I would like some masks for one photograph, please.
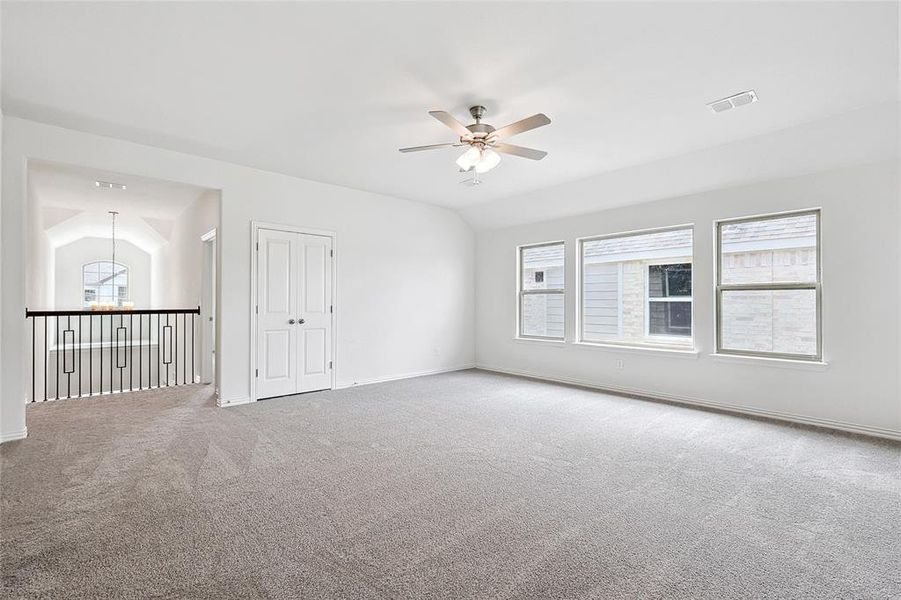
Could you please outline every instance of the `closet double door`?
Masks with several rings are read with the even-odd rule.
[[[332,301],[333,254],[332,237],[269,229],[259,229],[257,248],[257,286],[256,395],[258,399],[331,388],[333,308]]]

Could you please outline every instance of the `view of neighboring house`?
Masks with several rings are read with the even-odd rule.
[[[692,346],[692,227],[580,240],[581,265],[580,342]],[[722,284],[750,284],[816,281],[816,217],[811,214],[722,225]],[[816,349],[815,313],[816,297],[811,290],[758,291],[754,290],[723,291],[722,304],[723,316],[722,347],[793,354],[814,354]],[[530,292],[563,290],[564,244],[550,244],[522,249],[522,331],[532,337],[564,338],[564,294]]]

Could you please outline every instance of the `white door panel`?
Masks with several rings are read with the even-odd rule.
[[[326,355],[326,331],[323,329],[306,329],[303,333],[303,343],[304,363],[303,376],[320,375],[327,372]]]
[[[257,391],[259,397],[269,397],[295,393],[297,382],[296,326],[290,323],[296,310],[296,299],[295,295],[297,254],[295,234],[261,229],[259,233],[257,301],[258,358]]]
[[[314,238],[319,236],[303,236],[301,240],[304,253],[304,272],[302,280],[304,287],[302,311],[306,313],[324,313],[327,309],[326,303],[325,274],[329,260],[328,249],[325,244],[317,243],[317,241],[308,244],[304,237]]]
[[[266,380],[281,380],[291,377],[291,358],[294,354],[291,344],[291,332],[282,330],[272,330],[264,332],[265,339],[264,376]]]
[[[257,398],[262,398],[331,388],[332,378],[332,237],[259,229],[257,294],[258,302],[257,331]]]
[[[303,322],[298,325],[302,333],[298,340],[301,357],[299,362],[301,368],[298,374],[298,392],[326,389],[331,388],[331,372],[330,368],[332,315],[331,311],[332,269],[331,250],[333,241],[328,237],[304,234],[297,234],[302,256],[302,272],[298,277],[299,289],[298,296],[301,300],[299,315]]]

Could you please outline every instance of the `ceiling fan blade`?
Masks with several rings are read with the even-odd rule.
[[[460,146],[464,144],[456,143],[443,143],[441,144],[437,144],[413,147],[402,148],[398,150],[403,153],[415,152],[442,148]]]
[[[469,137],[473,134],[467,128],[450,114],[445,111],[429,111],[429,114],[444,124],[462,137]]]
[[[533,160],[540,160],[546,156],[548,152],[504,143],[497,143],[492,146],[496,151]]]
[[[489,137],[499,138],[508,137],[549,124],[551,121],[544,113],[539,113],[503,127],[491,133]]]

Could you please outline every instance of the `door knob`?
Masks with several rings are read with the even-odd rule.
[[[291,318],[293,319],[289,319],[288,323],[291,325],[295,324],[295,319]]]
[[[298,320],[298,324],[304,324],[305,322],[306,321],[302,318]]]

